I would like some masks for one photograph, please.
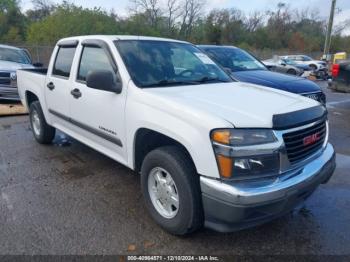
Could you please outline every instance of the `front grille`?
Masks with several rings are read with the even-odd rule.
[[[310,127],[296,131],[288,133],[283,134],[283,137],[287,152],[289,160],[292,165],[297,163],[307,158],[321,149],[323,145],[326,138],[327,133],[326,120],[316,124]]]
[[[10,73],[8,72],[0,72],[0,84],[5,85],[10,85],[11,83]]]

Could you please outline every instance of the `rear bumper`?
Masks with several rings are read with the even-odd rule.
[[[15,87],[1,86],[0,84],[0,100],[4,100],[19,101],[20,99],[18,92],[18,89]]]
[[[332,175],[335,169],[335,153],[332,145],[328,144],[323,153],[317,158],[300,169],[294,171],[277,179],[262,182],[260,181],[242,183],[224,182],[204,177],[201,177],[201,185],[203,206],[205,214],[205,226],[221,232],[228,232],[235,231],[254,226],[267,222],[288,212],[302,202],[322,183],[326,183]]]

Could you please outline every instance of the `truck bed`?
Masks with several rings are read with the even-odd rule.
[[[47,68],[31,68],[29,69],[20,69],[18,70],[25,71],[39,74],[46,75],[48,70]]]
[[[19,95],[21,99],[21,101],[26,107],[26,92],[30,92],[37,96],[39,98],[41,98],[40,101],[44,101],[44,99],[40,97],[44,94],[43,90],[46,83],[46,79],[47,71],[49,71],[45,68],[36,68],[32,69],[23,69],[17,70],[17,82]]]

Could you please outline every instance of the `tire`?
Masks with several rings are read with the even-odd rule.
[[[287,72],[287,74],[293,75],[297,75],[297,74],[296,70],[292,69],[289,69]]]
[[[317,70],[317,66],[313,64],[309,65],[309,67],[310,67],[312,71],[316,71]]]
[[[47,124],[39,101],[35,101],[30,104],[29,112],[30,122],[31,127],[34,137],[38,143],[43,144],[50,144],[54,138],[55,136],[55,128]]]
[[[147,154],[142,164],[141,171],[141,185],[143,194],[148,211],[157,224],[170,233],[176,235],[185,235],[200,229],[203,225],[204,220],[199,179],[199,177],[192,162],[185,152],[178,147],[174,146],[166,146],[154,150]],[[177,194],[178,194],[178,208],[174,211],[175,206],[172,206],[173,210],[171,210],[177,213],[172,217],[166,217],[159,212],[159,205],[153,203],[150,191],[149,181],[152,180],[154,170],[162,170],[169,173],[173,180]]]

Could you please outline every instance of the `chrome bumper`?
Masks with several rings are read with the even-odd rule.
[[[332,175],[335,169],[335,154],[332,144],[327,144],[321,155],[299,169],[287,172],[274,179],[264,179],[260,181],[230,182],[216,180],[204,177],[199,178],[202,192],[202,199],[205,218],[205,226],[220,232],[231,232],[259,225],[268,222],[289,212],[310,196],[319,185],[328,181]]]
[[[328,163],[331,162],[335,154],[332,144],[328,144],[320,156],[304,166],[300,169],[289,172],[276,178],[262,181],[246,182],[227,182],[216,180],[202,176],[200,179],[201,189],[203,193],[221,200],[226,201],[232,204],[241,205],[261,204],[265,202],[272,201],[287,197],[292,193],[315,183],[323,183],[322,178],[327,179],[328,174],[326,168]]]

